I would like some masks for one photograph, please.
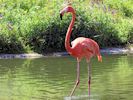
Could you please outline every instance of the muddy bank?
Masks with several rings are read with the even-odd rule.
[[[66,52],[54,52],[56,53],[44,54],[44,55],[36,53],[22,54],[0,54],[0,59],[5,59],[20,58],[24,59],[27,58],[34,58],[49,57],[55,57],[66,56],[70,55]],[[100,50],[101,52],[101,54],[129,54],[127,55],[132,54],[133,54],[133,47],[132,49],[122,48],[105,48]]]

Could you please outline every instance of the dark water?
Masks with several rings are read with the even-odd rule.
[[[29,59],[5,59],[7,60],[1,59],[0,62],[0,100],[71,100],[70,97],[68,97],[73,86],[75,82],[76,76],[76,61],[74,58],[68,57],[59,57],[57,58],[51,58]],[[72,100],[128,100],[133,100],[133,56],[119,55],[109,55],[107,56],[103,56],[103,61],[102,63],[98,62],[96,58],[91,59],[92,65],[92,75],[91,92],[90,99],[88,97],[88,87],[87,82],[88,78],[87,65],[84,59],[81,63],[81,69],[80,82],[81,82],[72,98]]]

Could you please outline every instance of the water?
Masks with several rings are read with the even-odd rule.
[[[76,76],[76,61],[74,58],[70,57],[52,57],[48,58],[30,59],[5,59],[7,60],[1,59],[0,62],[0,100],[133,100],[133,56],[119,55],[106,55],[108,56],[103,56],[103,61],[102,63],[98,62],[96,58],[91,59],[92,69],[92,73],[91,94],[89,98],[88,95],[88,87],[87,82],[88,78],[87,65],[84,59],[83,62],[82,60],[80,67],[81,65],[80,74],[80,83],[74,94],[75,95],[71,98],[70,99],[69,95],[73,86],[75,82]]]

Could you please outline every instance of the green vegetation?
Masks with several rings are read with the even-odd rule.
[[[68,25],[69,25],[71,19],[71,15],[66,15],[63,17],[63,21],[60,20],[59,15],[59,11],[63,8],[63,4],[64,0],[9,0],[0,0],[0,53],[16,53],[31,52],[35,51],[36,52],[43,53],[55,51],[59,51],[64,50],[64,40]],[[87,0],[73,0],[73,5],[77,12],[77,16],[72,36],[72,40],[79,36],[83,36],[91,38],[97,41],[100,45],[100,47],[115,46],[119,46],[124,45],[128,42],[131,42],[133,38],[133,5],[132,7],[133,1],[131,0],[104,0],[102,5],[102,3],[96,4],[95,2],[92,7],[92,4]]]

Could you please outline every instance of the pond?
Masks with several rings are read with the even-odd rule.
[[[47,58],[29,59],[0,59],[0,100],[70,100],[69,95],[75,83],[76,75],[76,61],[74,58],[67,56],[69,57],[51,57]],[[89,100],[133,100],[133,56],[121,55],[104,55],[103,58],[103,62],[101,63],[97,61],[97,58],[93,58],[91,61],[92,69],[91,92],[90,98]],[[88,78],[87,65],[85,60],[83,60],[80,65],[80,83],[75,92],[73,98],[72,96],[72,100],[88,100],[88,96],[87,97],[88,91]]]

